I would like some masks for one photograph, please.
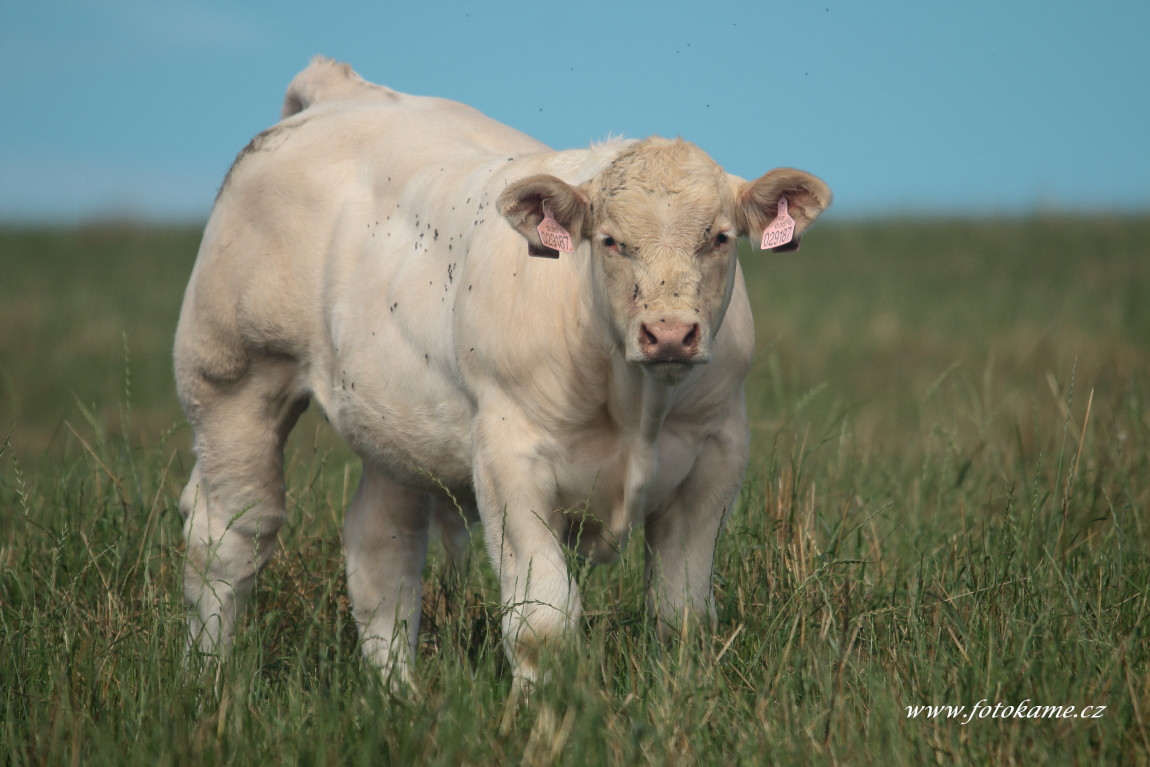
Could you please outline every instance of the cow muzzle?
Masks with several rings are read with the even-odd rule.
[[[669,319],[660,319],[652,322],[642,321],[638,323],[635,351],[630,361],[640,364],[651,377],[659,383],[674,384],[682,380],[693,366],[710,362],[710,353],[704,338],[704,331],[698,322]]]

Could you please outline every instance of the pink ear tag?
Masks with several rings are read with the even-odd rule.
[[[547,247],[565,253],[573,253],[573,242],[571,234],[560,224],[556,221],[545,202],[543,206],[544,217],[537,229],[542,243]]]
[[[762,250],[777,248],[790,242],[793,238],[796,223],[788,212],[788,204],[785,196],[779,196],[777,217],[764,229],[761,245]]]

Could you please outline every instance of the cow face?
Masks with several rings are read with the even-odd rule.
[[[786,196],[797,236],[830,202],[830,190],[818,179],[801,171],[779,169],[749,183],[728,175],[701,150],[686,142],[654,138],[628,145],[604,171],[587,183],[576,187],[549,175],[533,176],[510,185],[499,197],[499,210],[526,239],[533,255],[558,255],[544,244],[537,228],[547,214],[570,233],[577,251],[579,242],[590,244],[592,283],[597,309],[607,321],[628,362],[639,366],[655,381],[672,386],[682,380],[693,366],[711,361],[713,338],[719,329],[731,297],[736,271],[736,239],[749,234],[757,238],[776,215],[780,196]]]

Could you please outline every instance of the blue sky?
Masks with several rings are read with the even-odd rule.
[[[262,2],[5,0],[0,15],[0,221],[80,221],[106,217],[193,221],[204,219],[233,156],[252,135],[275,121],[287,82],[317,52],[349,62],[366,78],[404,91],[459,99],[560,149],[612,136],[679,135],[704,147],[730,171],[749,178],[781,164],[801,167],[822,176],[837,193],[833,214],[840,217],[1131,210],[1150,210],[1150,1],[1095,2],[841,2],[580,2]]]

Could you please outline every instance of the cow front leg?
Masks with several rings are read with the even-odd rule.
[[[406,487],[375,471],[365,463],[362,478],[345,517],[344,534],[348,591],[364,654],[393,686],[401,682],[410,683],[412,665],[416,652],[422,600],[422,570],[426,559],[432,500],[425,492]]]
[[[547,647],[571,632],[580,617],[581,603],[577,587],[568,570],[564,552],[553,527],[555,512],[554,474],[550,467],[525,452],[505,448],[482,456],[476,466],[476,489],[488,555],[500,581],[504,643],[516,680],[530,685],[538,679],[541,656]]]
[[[712,582],[715,549],[725,519],[735,503],[746,465],[747,440],[737,439],[741,430],[736,430],[734,439],[716,440],[700,457],[675,498],[668,504],[652,513],[646,520],[645,533],[647,556],[645,568],[648,608],[655,618],[658,635],[663,641],[689,624],[701,622],[713,627],[716,616]]]

